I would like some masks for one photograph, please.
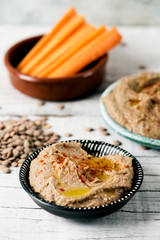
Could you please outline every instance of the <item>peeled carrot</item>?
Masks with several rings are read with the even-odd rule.
[[[89,43],[81,49],[65,62],[61,65],[54,71],[48,75],[49,78],[58,77],[65,77],[73,74],[77,72],[90,63],[104,54],[113,47],[120,42],[121,38],[121,36],[117,30],[115,26],[112,29],[107,32],[101,34],[101,35],[94,39]]]
[[[86,23],[84,17],[77,14],[73,7],[68,10],[68,11],[61,19],[51,31],[51,32],[41,38],[39,42],[34,46],[17,67],[22,73],[40,77],[46,77],[50,78],[55,77],[63,77],[68,76],[77,72],[93,61],[101,56],[120,42],[121,36],[117,31],[116,27],[112,28],[110,31],[106,32],[105,26],[102,26],[98,29]]]
[[[89,34],[95,30],[96,28],[89,24],[85,23],[82,25],[70,36],[58,47],[46,58],[44,59],[38,64],[34,67],[32,71],[30,71],[30,75],[37,76],[45,71],[48,67],[53,65],[54,62],[64,54],[71,48],[80,41],[84,38]]]
[[[38,42],[29,52],[19,64],[18,67],[19,71],[20,70],[40,51],[54,35],[64,26],[66,22],[74,16],[76,15],[76,11],[75,11],[74,7],[71,7],[65,14],[61,19],[53,28],[50,32],[42,37]]]
[[[88,45],[90,41],[96,38],[102,33],[104,33],[106,30],[104,25],[97,29],[94,30],[89,34],[81,41],[76,45],[69,49],[67,53],[60,57],[57,61],[50,65],[44,71],[37,75],[39,77],[45,77],[47,76],[60,66],[66,61],[73,56],[77,52],[86,45]]]
[[[30,72],[34,67],[37,64],[42,60],[46,58],[56,47],[60,44],[71,34],[81,25],[84,23],[84,17],[79,15],[75,15],[63,26],[62,26],[56,34],[56,36],[52,37],[50,41],[43,47],[40,52],[36,54],[34,58],[29,61],[21,70],[22,73],[29,74]]]

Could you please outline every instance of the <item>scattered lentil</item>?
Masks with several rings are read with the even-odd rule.
[[[22,146],[18,146],[17,145],[16,150],[21,151],[23,151],[24,147]]]
[[[41,116],[40,119],[40,121],[45,122],[47,119],[47,117],[45,116]]]
[[[13,167],[17,167],[18,165],[18,163],[16,162],[12,162],[11,165]]]
[[[10,160],[4,160],[2,163],[2,165],[7,166],[11,164]]]
[[[67,132],[64,134],[66,137],[71,137],[73,135],[71,133]]]
[[[1,171],[4,167],[5,169],[5,165],[0,165],[0,169]]]
[[[37,104],[37,106],[42,106],[46,103],[43,101],[38,101]]]
[[[17,164],[22,163],[26,160],[24,159],[21,159],[17,162],[19,163]]]
[[[122,143],[120,141],[116,140],[112,142],[114,143],[113,144],[116,146],[120,146]]]
[[[15,149],[13,149],[13,156],[15,157],[19,156],[19,151]]]
[[[99,127],[98,130],[101,132],[107,131],[107,129],[103,127]]]
[[[42,145],[43,144],[39,141],[35,141],[34,143],[37,147],[41,147]]]
[[[31,149],[27,147],[28,148],[24,148],[24,153],[29,154],[31,150]]]
[[[42,128],[46,128],[46,129],[51,127],[51,125],[47,124],[46,123],[47,118],[46,116],[42,116],[42,117],[33,121],[29,119],[25,118],[20,118],[17,120],[9,119],[4,121],[0,121],[0,167],[1,171],[5,173],[9,173],[10,171],[9,166],[16,167],[20,167],[26,158],[28,154],[30,154],[36,150],[38,148],[44,146],[48,144],[56,143],[56,142],[60,137],[61,136],[51,131],[49,132],[44,132],[46,131]]]
[[[141,148],[144,150],[149,150],[150,148],[146,146],[142,145],[141,144]]]
[[[20,156],[22,158],[27,158],[27,153],[26,155],[25,153]]]
[[[123,47],[127,46],[127,43],[126,42],[122,42],[119,44]]]
[[[10,169],[7,167],[5,167],[0,170],[4,173],[10,173]]]
[[[60,110],[64,109],[64,105],[62,104],[57,104],[57,108]]]
[[[51,127],[51,125],[50,124],[46,124],[42,127],[46,129],[52,128]]]
[[[140,69],[142,70],[148,68],[144,65],[140,65],[139,68]]]
[[[103,131],[102,134],[108,136],[110,135],[110,133],[106,131]]]
[[[85,130],[89,132],[94,131],[94,129],[90,127],[86,127]]]

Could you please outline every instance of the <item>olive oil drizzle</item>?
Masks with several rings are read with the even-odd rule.
[[[96,178],[101,182],[107,179],[110,176],[105,172],[108,171],[118,171],[121,169],[119,163],[106,158],[107,157],[94,157],[89,155],[86,159],[81,160],[79,163],[79,167],[82,171],[83,169],[83,173],[84,174],[80,175],[79,180],[80,181],[86,185],[83,187],[73,187],[63,186],[65,185],[61,182],[58,187],[58,188],[62,195],[63,195],[69,198],[75,198],[75,199],[85,195],[89,193],[93,187],[89,187],[86,183],[82,175],[85,176],[89,182],[91,182]]]

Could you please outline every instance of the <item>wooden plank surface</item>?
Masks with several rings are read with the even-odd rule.
[[[160,151],[152,149],[145,150],[139,145],[124,138],[109,130],[111,136],[104,136],[98,130],[99,126],[106,127],[100,115],[99,104],[100,95],[107,86],[112,82],[127,74],[132,74],[139,71],[139,65],[145,65],[148,70],[158,71],[160,63],[159,57],[160,49],[160,28],[134,27],[130,28],[122,27],[120,29],[126,43],[125,47],[120,45],[110,53],[107,71],[106,80],[99,89],[87,98],[74,101],[62,102],[66,106],[62,111],[57,108],[57,102],[45,102],[45,106],[37,107],[37,100],[26,96],[18,92],[10,85],[7,73],[3,63],[3,56],[8,47],[17,41],[26,37],[38,34],[48,29],[37,27],[27,27],[0,26],[0,107],[0,121],[10,117],[15,118],[18,116],[24,115],[32,119],[42,115],[48,115],[48,123],[52,125],[52,130],[61,135],[62,140],[67,139],[64,135],[65,132],[70,132],[74,135],[70,139],[94,139],[113,143],[113,141],[119,139],[122,143],[122,147],[130,152],[137,157],[143,168],[145,173],[143,185],[139,191],[130,201],[130,202],[119,211],[111,215],[99,219],[73,220],[61,218],[50,214],[39,208],[21,188],[18,177],[18,169],[12,169],[11,174],[4,174],[0,173],[0,240],[11,239],[17,240],[22,239],[55,239],[80,240],[84,239],[88,240],[95,239],[160,239]],[[94,127],[94,132],[86,132],[85,127]]]

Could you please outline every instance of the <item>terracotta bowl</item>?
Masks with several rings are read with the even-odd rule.
[[[41,99],[50,100],[69,100],[81,97],[86,95],[90,93],[98,87],[105,78],[105,65],[108,59],[108,55],[107,54],[103,56],[97,60],[93,62],[80,72],[71,76],[63,78],[44,78],[34,77],[27,75],[21,73],[16,67],[17,65],[42,36],[42,35],[26,39],[17,43],[10,48],[5,54],[4,61],[9,73],[10,80],[13,86],[18,90],[23,93],[32,97]]]

